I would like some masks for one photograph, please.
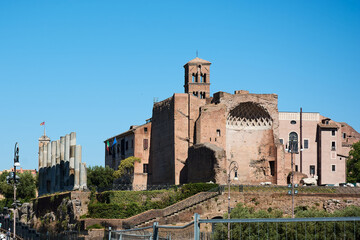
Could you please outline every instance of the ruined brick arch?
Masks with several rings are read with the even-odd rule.
[[[229,112],[227,118],[226,124],[228,129],[270,129],[273,121],[268,112],[265,108],[258,104],[253,102],[243,102],[238,105]]]

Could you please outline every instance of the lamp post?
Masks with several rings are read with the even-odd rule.
[[[288,147],[286,144],[286,151],[288,151],[291,155],[291,187],[292,205],[292,218],[294,218],[294,192],[294,158],[293,154],[296,153],[298,153],[298,148],[297,143],[298,145],[297,137],[295,136],[290,136],[289,142],[288,143]]]
[[[230,215],[231,210],[230,203],[230,196],[231,178],[231,172],[234,171],[234,180],[238,180],[237,174],[238,166],[238,165],[236,161],[231,161],[229,165],[228,178],[228,220],[230,220]],[[230,221],[228,223],[228,240],[230,240]]]
[[[19,147],[17,142],[15,143],[14,152],[14,172],[13,176],[14,196],[14,201],[13,206],[14,204],[14,209],[13,213],[14,217],[13,230],[14,238],[16,238],[16,211],[15,211],[17,206],[16,197],[16,186],[18,178],[17,180],[16,176],[16,167],[18,167],[20,166],[19,159]]]

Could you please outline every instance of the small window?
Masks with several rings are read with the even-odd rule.
[[[327,126],[329,124],[329,120],[326,120],[325,123]]]
[[[216,132],[217,132],[217,136],[220,137],[221,136],[221,132],[220,129],[217,129]]]
[[[131,143],[131,147],[133,150],[134,146],[134,140],[132,138]]]
[[[148,128],[146,126],[144,129],[144,133],[147,133],[148,132]]]
[[[200,80],[201,84],[203,81],[203,75],[201,75]]]
[[[308,139],[304,139],[304,149],[308,149],[309,147],[309,140]]]
[[[205,84],[206,82],[206,74],[204,74],[204,78],[203,79]]]
[[[336,142],[334,141],[332,141],[331,150],[334,151],[336,150]]]
[[[346,133],[343,133],[343,137],[345,140],[346,137]]]
[[[295,171],[298,172],[298,165],[295,165]]]
[[[149,168],[148,170],[148,164],[143,164],[143,173],[148,173]]]
[[[296,121],[295,120],[291,120],[290,123],[292,124],[296,124]]]
[[[310,175],[315,175],[315,165],[310,165]]]
[[[336,165],[331,165],[332,167],[332,171],[335,172],[336,170]]]
[[[144,139],[143,142],[143,149],[146,150],[148,149],[148,139]]]
[[[284,140],[283,142],[283,139],[278,139],[280,140],[280,144],[283,144]]]
[[[195,77],[193,73],[192,78],[192,82],[195,82]]]
[[[335,130],[332,130],[332,136],[335,136],[336,132]]]

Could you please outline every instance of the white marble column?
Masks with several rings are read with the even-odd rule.
[[[78,190],[80,186],[80,173],[81,157],[82,157],[81,152],[81,147],[80,145],[76,145],[75,150],[74,167],[74,190]]]
[[[57,149],[56,151],[57,145],[56,141],[52,141],[51,144],[51,192],[55,192],[56,191],[55,187],[56,181],[56,155]]]
[[[86,163],[80,163],[80,190],[86,190],[87,188],[87,174]]]
[[[64,187],[65,189],[69,188],[70,174],[70,168],[69,164],[70,160],[70,134],[66,134],[65,137],[65,141],[64,158]]]

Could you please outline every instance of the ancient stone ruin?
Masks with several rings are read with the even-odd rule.
[[[76,190],[83,190],[87,189],[87,182],[86,163],[82,163],[82,149],[80,145],[76,145],[76,133],[74,132],[61,137],[60,140],[52,141],[44,134],[39,140],[39,196],[42,195],[57,192]]]

